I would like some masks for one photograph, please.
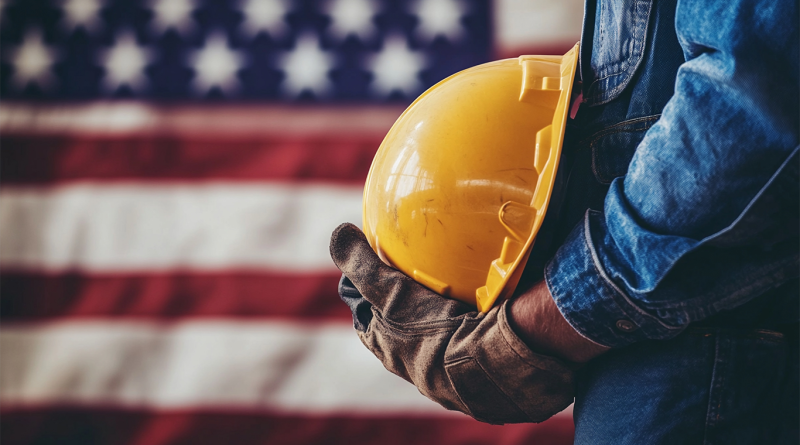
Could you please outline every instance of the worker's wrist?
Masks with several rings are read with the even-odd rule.
[[[538,283],[511,302],[508,313],[509,324],[518,336],[535,352],[558,357],[567,360],[580,363],[585,362],[607,351],[608,348],[588,340],[573,329],[561,314],[552,299],[544,281]]]

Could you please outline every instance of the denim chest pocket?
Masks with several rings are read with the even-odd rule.
[[[598,0],[595,11],[590,62],[591,73],[584,72],[584,82],[589,81],[584,91],[584,103],[588,105],[597,105],[608,102],[619,96],[628,84],[643,59],[649,18],[653,0]],[[584,71],[588,67],[581,67]]]
[[[632,158],[639,144],[645,136],[646,132],[658,119],[661,115],[654,115],[628,120],[607,128],[591,136],[588,140],[592,155],[592,171],[597,181],[602,184],[610,184],[614,179],[625,175]]]

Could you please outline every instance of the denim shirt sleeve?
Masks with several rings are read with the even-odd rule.
[[[561,313],[576,330],[590,340],[614,348],[642,340],[672,338],[689,324],[738,306],[798,275],[798,61],[797,4],[791,0],[679,1],[676,11],[676,31],[687,61],[678,70],[674,95],[636,150],[626,176],[614,179],[606,196],[603,212],[588,210],[582,223],[578,224],[545,269],[545,280]]]

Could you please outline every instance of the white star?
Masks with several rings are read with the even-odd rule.
[[[419,91],[421,84],[418,75],[425,63],[425,57],[420,53],[411,50],[403,38],[398,36],[386,38],[381,52],[373,57],[369,62],[370,68],[374,75],[374,80],[371,86],[377,95],[386,97],[396,90],[406,95],[411,95]]]
[[[332,56],[324,52],[320,47],[318,40],[314,36],[307,35],[299,38],[293,51],[286,54],[280,59],[280,63],[286,75],[283,84],[283,88],[288,95],[296,96],[305,91],[311,92],[316,96],[323,96],[331,90],[331,83],[328,76],[333,64]]]
[[[198,94],[206,94],[212,87],[217,87],[227,94],[233,94],[239,89],[239,82],[236,75],[245,62],[243,55],[229,48],[226,37],[220,33],[213,33],[207,39],[203,48],[193,53],[190,57],[190,61],[193,66],[196,75],[193,81],[194,87]]]
[[[372,20],[376,12],[376,7],[372,0],[330,0],[327,5],[327,11],[333,21],[330,30],[331,34],[336,38],[343,39],[350,35],[357,36],[362,41],[367,40],[374,35],[376,29]]]
[[[460,20],[465,13],[465,7],[461,0],[418,0],[414,5],[414,12],[420,21],[419,26],[416,31],[420,37],[426,40],[431,40],[440,35],[452,42],[456,41],[463,37],[464,31]]]
[[[17,89],[22,90],[30,83],[34,83],[42,89],[46,89],[51,87],[55,84],[56,80],[51,71],[52,66],[56,57],[56,51],[48,47],[44,44],[41,32],[37,29],[29,29],[26,34],[21,45],[15,49],[10,51],[14,71],[12,77],[11,82]]]
[[[263,31],[274,37],[282,35],[287,31],[285,17],[289,8],[289,4],[288,0],[241,0],[240,5],[244,17],[244,21],[242,25],[242,31],[249,37],[254,37]]]
[[[174,29],[181,34],[184,34],[192,29],[193,24],[191,14],[196,9],[195,0],[151,0],[150,3],[155,16],[151,25],[156,32],[160,34],[170,29]]]
[[[103,80],[103,86],[108,92],[113,92],[125,84],[133,90],[141,90],[147,86],[147,80],[144,74],[144,69],[152,59],[152,54],[148,49],[138,45],[135,37],[132,33],[124,32],[116,37],[114,46],[101,54],[101,59],[105,68],[106,74]]]
[[[101,24],[99,12],[103,5],[101,0],[63,0],[63,10],[65,14],[64,20],[64,24],[68,30],[73,30],[82,27],[88,31],[92,31],[98,29]]]

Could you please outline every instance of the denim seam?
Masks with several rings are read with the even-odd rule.
[[[661,118],[661,114],[657,114],[626,120],[606,127],[579,141],[576,145],[581,146],[592,146],[597,140],[610,134],[615,134],[620,132],[629,131],[629,129],[620,127],[651,121],[656,121]]]
[[[589,219],[589,209],[585,217],[584,238],[592,258],[592,262],[596,272],[604,281],[604,282],[614,290],[618,296],[622,297],[625,303],[644,318],[651,319],[659,324],[663,328],[671,331],[683,329],[681,327],[673,327],[666,324],[656,317],[648,313],[632,302],[628,296],[624,294],[622,290],[610,279],[603,268],[593,244],[591,237]],[[622,311],[624,313],[631,318],[629,314],[620,303],[617,298],[613,298],[614,292],[612,292],[612,299]]]
[[[602,184],[610,184],[618,176],[608,179],[605,174],[601,174],[598,170],[597,165],[597,144],[602,138],[616,134],[625,133],[637,133],[650,130],[656,123],[661,116],[660,114],[653,116],[649,116],[641,118],[632,119],[628,121],[621,122],[611,131],[603,131],[596,133],[589,143],[589,148],[592,152],[592,173],[597,181]],[[640,128],[627,128],[629,126],[634,126],[638,124],[645,124]],[[619,128],[620,125],[625,125],[626,128]],[[605,129],[610,130],[611,128]]]
[[[786,339],[786,334],[781,332],[769,329],[729,328],[725,328],[702,326],[694,326],[686,329],[685,332],[688,335],[700,336],[707,337],[719,335],[723,333],[731,337],[739,339],[752,339],[768,341],[778,343],[783,343]]]
[[[779,176],[789,164],[793,156],[799,152],[800,152],[800,145],[798,145],[789,153],[775,172],[759,190],[748,203],[734,221],[724,228],[708,237],[703,239],[700,243],[704,243],[711,240],[732,230],[734,227],[755,204],[755,203],[765,192],[765,190],[775,182],[776,182]]]
[[[582,336],[589,339],[589,337],[587,333],[593,333],[598,335],[606,340],[627,340],[617,334],[598,334],[597,329],[593,329],[592,324],[574,319],[569,309],[570,304],[568,303],[566,308],[562,308],[557,302],[556,307],[568,323],[577,332]],[[545,281],[553,296],[564,294],[570,295],[570,291],[564,291],[557,281],[553,281],[553,276],[545,272]],[[583,244],[582,248],[588,250],[591,257],[593,251],[589,247],[591,244],[588,228],[588,217],[589,209],[584,216]],[[610,287],[604,284],[604,280],[600,279],[596,285],[600,285],[599,289],[595,287],[595,283],[591,283],[593,289],[599,294],[601,299],[606,299],[602,296],[604,291],[613,293],[615,287]],[[609,299],[616,305],[617,313],[621,312],[626,318],[634,319],[637,317],[631,317],[623,307],[612,297]],[[607,347],[614,347],[615,341],[607,342],[602,342],[594,339],[590,339],[594,343]],[[582,256],[586,254],[582,251],[576,254]],[[593,263],[596,273],[597,269]],[[612,328],[611,332],[616,332]],[[594,275],[601,275],[597,273]]]
[[[628,58],[617,62],[608,64],[604,66],[602,71],[606,71],[606,69],[615,69],[617,70],[609,74],[605,74],[600,78],[595,80],[593,83],[604,80],[622,73],[626,71],[628,67]],[[607,22],[601,18],[600,23],[599,47],[603,47],[603,39]],[[636,6],[638,2],[634,1],[632,4],[632,15],[636,17]],[[606,9],[607,2],[601,2],[601,17]],[[634,25],[634,29],[635,31],[637,25]],[[637,35],[636,30],[634,34]],[[629,38],[626,42],[631,40]]]
[[[603,19],[603,14],[606,7],[607,7],[605,2],[600,2],[600,8],[601,17],[599,25],[599,36],[598,38],[600,46],[602,47],[603,40],[605,29],[605,23]]]
[[[544,279],[547,287],[553,297],[559,311],[570,326],[579,334],[583,337],[601,346],[611,347],[607,344],[602,343],[597,340],[589,338],[588,334],[584,333],[584,330],[589,331],[593,330],[588,329],[585,323],[576,321],[570,313],[569,308],[562,308],[559,304],[555,297],[558,294],[562,293],[562,289],[557,282],[554,282],[552,275],[545,273]]]
[[[647,304],[646,307],[653,310],[666,311],[673,309],[689,307],[697,304],[698,301],[712,299],[720,306],[724,307],[731,301],[735,301],[739,298],[738,295],[743,291],[750,291],[766,280],[771,281],[775,278],[774,274],[778,273],[787,266],[792,266],[797,263],[799,257],[795,256],[782,261],[766,264],[756,272],[761,277],[756,281],[750,281],[747,287],[741,288],[734,292],[723,292],[728,296],[718,295],[719,298],[713,298],[717,295],[711,292],[686,300],[675,303],[671,303],[663,302]],[[796,278],[798,274],[793,275],[787,279]],[[717,306],[713,308],[718,310]],[[706,316],[714,315],[712,314]]]
[[[619,129],[612,132],[609,132],[593,140],[590,144],[592,164],[592,171],[596,180],[602,184],[609,184],[617,177],[623,176],[625,175],[616,176],[608,181],[605,175],[600,173],[597,168],[596,143],[602,138],[610,135],[624,133],[633,133],[637,132],[648,131],[655,123],[655,121],[644,128],[624,129]]]
[[[646,20],[642,20],[634,11],[633,15],[635,20],[633,41],[638,42],[639,46],[626,61],[636,58],[636,62],[632,67],[628,66],[626,70],[614,73],[593,81],[586,91],[591,91],[595,84],[611,77],[618,76],[626,73],[630,74],[627,79],[612,89],[608,91],[596,93],[588,97],[584,98],[583,103],[590,103],[590,106],[595,105],[601,105],[614,99],[613,96],[626,87],[630,81],[633,74],[641,64],[644,54],[645,41],[640,34],[643,29],[645,35],[650,14],[646,14]],[[634,1],[634,9],[637,10],[642,2],[638,0]],[[652,2],[649,2],[650,8],[652,10]],[[645,22],[643,27],[641,22]]]
[[[723,387],[725,384],[725,362],[723,353],[725,346],[722,344],[728,342],[726,337],[717,332],[715,339],[715,357],[711,380],[709,388],[709,399],[705,425],[704,426],[704,445],[714,445],[713,438],[714,434],[713,430],[719,420],[722,402]]]

